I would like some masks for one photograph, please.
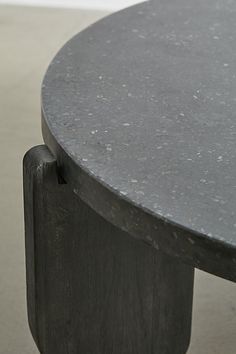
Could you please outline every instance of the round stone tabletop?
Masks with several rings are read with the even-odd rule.
[[[186,0],[166,1],[158,0],[137,5],[105,18],[76,36],[63,47],[51,63],[43,82],[42,93],[43,131],[45,142],[57,157],[60,171],[66,182],[71,184],[75,192],[93,208],[103,216],[124,230],[165,251],[181,257],[199,267],[231,279],[236,277],[236,237],[236,1],[227,0]]]

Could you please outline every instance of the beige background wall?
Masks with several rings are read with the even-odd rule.
[[[22,198],[22,158],[25,151],[34,145],[42,143],[40,128],[40,85],[43,75],[50,60],[61,45],[75,33],[106,14],[105,12],[98,12],[92,11],[13,7],[0,6],[0,171],[1,175],[0,180],[0,354],[38,354],[29,333],[26,316],[25,289],[24,240]],[[192,342],[188,354],[236,354],[236,285],[227,281],[214,277],[198,271],[196,274]]]
[[[94,9],[102,11],[106,10],[114,11],[126,7],[130,6],[134,4],[143,1],[141,0],[85,0],[0,0],[0,4],[7,4],[22,5],[39,6],[72,8],[80,8],[94,10]]]

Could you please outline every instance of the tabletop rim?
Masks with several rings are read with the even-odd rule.
[[[167,232],[169,240],[171,238],[170,234],[175,229],[184,234],[188,235],[186,241],[188,244],[189,259],[185,260],[201,269],[206,269],[207,265],[195,255],[196,251],[196,244],[199,249],[199,254],[205,250],[214,258],[214,253],[218,252],[222,253],[225,264],[230,252],[230,265],[236,267],[234,256],[236,252],[236,243],[231,243],[214,237],[214,234],[210,237],[206,234],[200,232],[185,225],[180,224],[171,219],[158,214],[136,202],[108,184],[107,184],[97,176],[93,175],[90,170],[78,162],[70,153],[58,138],[50,125],[44,107],[42,94],[41,98],[42,120],[42,126],[44,141],[51,151],[56,156],[62,176],[72,187],[74,191],[98,213],[122,229],[130,233],[129,229],[119,221],[118,223],[110,218],[106,213],[91,205],[91,201],[86,199],[84,194],[76,188],[82,181],[76,181],[77,177],[72,177],[68,172],[76,166],[81,173],[89,178],[96,188],[99,183],[99,191],[103,193],[107,192],[112,194],[116,203],[123,205],[130,206],[130,208],[139,210],[140,214],[153,218],[163,225],[164,229],[170,227],[171,231]],[[72,39],[80,38],[81,34],[91,29],[94,25],[88,26],[88,28],[76,35],[66,43],[55,56],[51,63],[55,60],[64,48],[70,43]],[[222,264],[216,272],[216,273],[225,277],[236,279],[236,272],[232,275],[228,275]],[[143,6],[146,2],[122,10],[117,13],[110,15],[105,18],[113,16],[131,10],[135,7]],[[155,237],[151,240],[147,238],[137,236],[155,247]],[[162,247],[162,240],[158,246],[162,250],[167,251],[166,246]],[[44,82],[48,74],[51,64],[50,64],[43,81]],[[216,267],[215,260],[212,260],[212,268]],[[180,253],[175,256],[185,259]],[[174,251],[171,251],[172,255],[176,251],[174,246]],[[99,22],[103,21],[104,18],[98,21]]]

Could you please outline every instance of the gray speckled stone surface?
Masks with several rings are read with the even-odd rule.
[[[138,5],[108,17],[79,34],[66,44],[52,62],[44,79],[42,91],[43,122],[49,133],[44,133],[45,141],[58,157],[64,172],[70,159],[81,170],[123,200],[156,217],[186,230],[189,234],[211,243],[217,242],[228,249],[236,247],[236,19],[236,2],[227,0],[187,0],[163,1],[159,0]],[[62,149],[66,158],[60,156],[58,146]],[[70,171],[64,175],[70,180]],[[195,237],[189,243],[195,244]]]

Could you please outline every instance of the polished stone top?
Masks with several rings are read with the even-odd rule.
[[[65,171],[67,167],[67,161],[71,160],[80,170],[73,169],[73,175],[82,170],[116,197],[159,219],[189,231],[189,235],[204,237],[209,241],[218,241],[228,247],[236,247],[236,2],[229,0],[159,0],[134,6],[104,19],[76,36],[65,45],[53,60],[44,79],[42,90],[42,107],[44,124],[50,133],[44,133],[45,141],[58,156]],[[58,146],[66,153],[62,156],[58,152]],[[70,172],[65,174],[70,180]]]

